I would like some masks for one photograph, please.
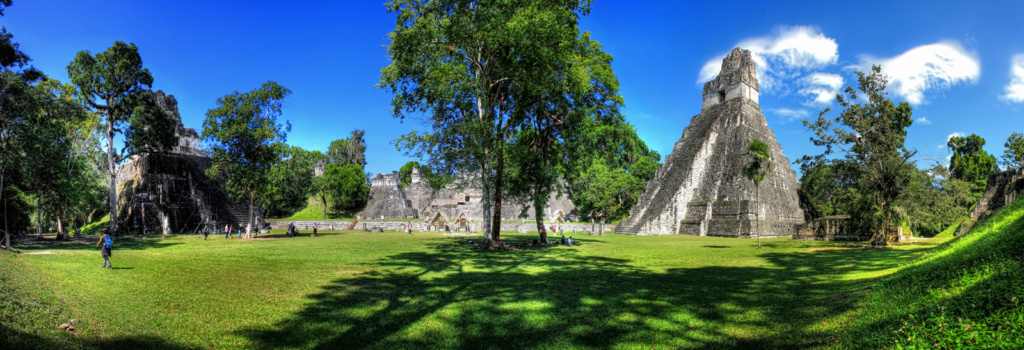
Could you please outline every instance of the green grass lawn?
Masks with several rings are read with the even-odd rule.
[[[752,240],[677,235],[656,237],[610,236],[576,236],[577,246],[544,248],[525,247],[518,251],[478,251],[465,244],[471,237],[351,231],[327,231],[323,236],[241,241],[211,235],[209,240],[188,236],[117,241],[112,259],[115,271],[101,269],[102,260],[94,243],[36,243],[15,245],[23,254],[0,253],[0,265],[13,267],[0,273],[1,329],[14,347],[39,343],[44,347],[283,348],[394,349],[417,348],[596,348],[635,349],[695,347],[789,348],[857,346],[860,331],[871,332],[859,319],[872,316],[879,282],[889,281],[897,271],[950,245],[944,238],[899,245],[892,249],[864,249],[862,244],[764,239],[761,251]],[[70,336],[56,326],[77,318],[78,335]],[[503,233],[509,243],[526,244],[536,236]],[[269,237],[282,238],[276,230]]]

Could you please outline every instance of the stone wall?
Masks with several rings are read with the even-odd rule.
[[[379,174],[371,180],[371,190],[366,209],[356,215],[361,220],[414,219],[433,226],[442,226],[455,222],[462,228],[475,221],[483,221],[482,193],[478,175],[467,172],[458,174],[452,183],[436,191],[432,190],[421,176],[418,168],[413,168],[409,185],[404,188],[399,187],[400,180],[397,174]],[[561,181],[562,186],[556,186],[556,190],[549,194],[548,204],[544,211],[545,221],[555,221],[570,222],[578,220],[579,215],[569,197],[568,186],[565,182]],[[523,220],[532,220],[536,217],[532,206],[507,200],[502,207],[501,218],[508,221]]]
[[[410,220],[408,221],[358,221],[353,229],[371,231],[392,231],[405,232],[407,223],[411,225],[414,232],[439,232],[443,233],[452,232],[483,233],[483,226],[482,222],[473,222],[461,227],[455,223],[448,223],[444,225],[432,225],[421,220]],[[314,224],[319,224],[318,229],[323,230],[345,230],[352,222],[350,221],[268,221],[273,229],[286,229],[290,223],[295,224],[301,233],[311,233]],[[601,226],[597,224],[554,224],[548,223],[544,226],[549,230],[553,224],[561,232],[565,232],[569,235],[576,234],[580,235],[591,234],[598,234]],[[523,233],[537,233],[536,222],[524,223],[520,222],[510,223],[502,222],[502,231],[509,231]],[[612,233],[616,227],[605,224],[604,229],[605,233]]]

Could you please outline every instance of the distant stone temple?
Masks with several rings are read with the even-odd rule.
[[[434,227],[447,227],[453,230],[469,230],[474,227],[473,223],[483,221],[482,192],[478,183],[479,177],[471,173],[460,173],[452,183],[436,191],[431,190],[417,168],[411,170],[410,185],[401,188],[399,174],[379,174],[371,180],[371,189],[368,202],[365,209],[356,216],[361,220],[404,219],[415,219]],[[567,185],[562,181],[562,190],[551,192],[544,214],[545,221],[558,222],[578,221],[578,214],[569,197]],[[532,206],[526,211],[526,217],[521,217],[524,205],[506,202],[502,209],[502,220],[534,220],[535,214]]]
[[[178,143],[168,152],[133,157],[117,169],[118,199],[118,226],[121,233],[147,234],[196,233],[207,227],[215,233],[227,224],[246,226],[248,216],[248,205],[231,202],[223,186],[226,178],[210,179],[204,171],[212,166],[212,160],[199,149],[199,134],[193,129],[187,128],[182,124],[175,98],[161,91],[150,92],[155,101],[179,122],[175,134]],[[255,207],[254,218],[263,217],[259,209]]]
[[[692,118],[673,150],[632,209],[629,217],[621,222],[614,232],[622,234],[682,234],[754,238],[756,233],[755,212],[760,219],[760,237],[792,237],[805,220],[799,204],[797,178],[761,111],[758,102],[759,90],[755,64],[749,51],[736,48],[724,59],[719,77],[704,85],[702,112]],[[755,204],[755,185],[742,174],[742,168],[750,159],[744,154],[750,141],[755,139],[765,142],[771,149],[773,171],[760,183],[760,202]]]

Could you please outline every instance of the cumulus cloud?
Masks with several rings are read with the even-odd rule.
[[[947,142],[954,137],[964,137],[964,133],[960,132],[956,132],[949,134],[947,137]]]
[[[923,125],[931,125],[932,123],[932,122],[924,117],[921,117],[916,119],[916,122]]]
[[[758,79],[762,88],[771,88],[780,77],[790,76],[801,71],[828,66],[836,63],[838,59],[838,46],[834,39],[827,37],[814,28],[803,26],[781,27],[768,36],[745,39],[736,45],[751,52],[758,69]],[[726,54],[721,54],[707,61],[701,69],[698,80],[699,84],[712,80],[719,74],[722,62]]]
[[[1020,103],[1024,102],[1024,53],[1013,55],[1011,60],[1010,79],[1010,83],[1005,88],[1005,94],[1000,98],[1009,103]]]
[[[775,114],[782,117],[783,122],[787,122],[804,119],[808,117],[809,113],[805,110],[801,109],[797,109],[780,108],[770,110]]]
[[[868,71],[872,65],[880,65],[889,80],[889,91],[904,98],[909,102],[915,104],[927,103],[925,92],[944,89],[964,83],[976,83],[980,77],[981,69],[979,61],[975,54],[964,49],[958,42],[950,41],[945,41],[937,43],[915,47],[897,56],[888,58],[879,58],[866,55],[860,57],[860,65],[854,68],[864,71]]]
[[[809,96],[810,100],[806,101],[804,105],[822,105],[827,104],[833,101],[835,97],[839,92],[843,84],[843,78],[837,74],[815,72],[802,79],[802,86],[799,90],[800,94]]]
[[[812,26],[779,27],[767,36],[744,39],[735,46],[749,50],[757,66],[757,76],[761,92],[784,96],[794,92],[808,98],[802,103],[807,106],[818,106],[830,103],[843,84],[842,76],[835,74],[821,72],[822,69],[835,64],[838,60],[838,45],[834,39],[826,36]],[[715,78],[720,72],[722,61],[727,54],[723,53],[707,61],[700,70],[698,84],[702,84]]]

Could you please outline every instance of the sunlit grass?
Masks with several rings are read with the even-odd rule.
[[[478,251],[466,244],[477,237],[453,237],[430,233],[370,233],[359,231],[326,231],[322,237],[245,240],[190,236],[117,241],[112,260],[116,271],[100,269],[102,261],[94,245],[71,242],[19,245],[24,253],[48,251],[55,254],[7,255],[19,272],[5,278],[16,280],[38,275],[38,288],[50,290],[54,300],[67,300],[63,318],[78,318],[77,336],[55,339],[79,346],[246,348],[280,347],[293,348],[641,348],[716,347],[810,347],[835,343],[845,316],[876,279],[918,259],[942,241],[935,240],[883,250],[863,248],[863,244],[765,239],[760,251],[753,240],[678,235],[650,237],[618,236],[576,236],[577,246],[527,247],[537,236],[503,232],[504,239],[522,248],[518,251]],[[50,319],[16,327],[18,334],[31,335],[44,331]],[[284,237],[277,230],[269,238]]]
[[[911,263],[872,287],[855,309],[844,317],[845,335],[836,347],[893,348],[992,348],[1018,349],[1024,348],[1024,201],[1018,200],[988,219],[976,225],[966,234],[943,245]],[[938,236],[950,235],[952,230],[948,229]]]

